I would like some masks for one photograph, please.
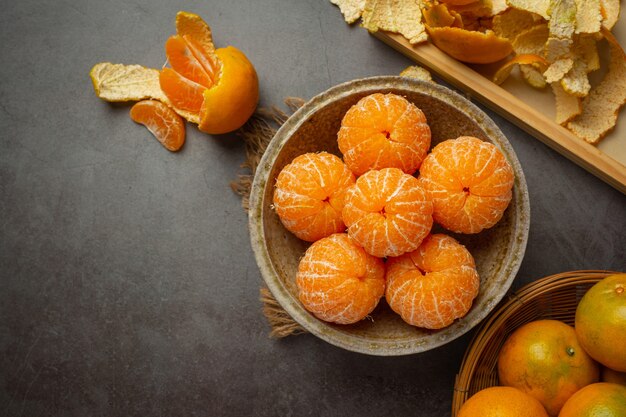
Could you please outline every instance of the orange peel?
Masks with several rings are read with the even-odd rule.
[[[507,57],[513,50],[511,43],[508,39],[497,36],[494,32],[488,31],[485,33],[467,30],[454,27],[426,27],[433,43],[440,49],[457,60],[468,63],[481,64],[491,63],[499,61]]]
[[[493,82],[497,84],[503,83],[508,77],[515,66],[516,65],[530,65],[534,66],[539,69],[544,69],[548,67],[548,62],[542,57],[537,55],[529,54],[524,54],[522,55],[517,55],[512,59],[507,62],[499,68],[493,78]]]
[[[600,0],[601,13],[602,17],[602,26],[606,29],[611,30],[617,22],[619,18],[620,10],[620,0]]]
[[[366,0],[330,0],[332,4],[338,6],[343,16],[345,21],[350,24],[354,23],[360,18],[365,8]]]
[[[95,64],[90,73],[90,75],[96,95],[100,98],[106,101],[113,102],[138,101],[146,99],[156,99],[162,101],[167,100],[159,85],[159,71],[155,69],[145,67],[138,65],[115,64],[107,62]]]
[[[434,82],[431,73],[426,69],[420,66],[414,65],[415,66],[410,66],[404,69],[399,75],[402,76],[419,80],[430,82]]]
[[[610,45],[610,61],[608,71],[600,84],[593,88],[583,101],[583,110],[581,114],[567,124],[568,129],[581,138],[589,143],[596,144],[609,132],[615,127],[620,109],[626,102],[626,55],[616,39],[608,30],[603,28],[601,32]]]
[[[242,51],[232,46],[216,49],[216,55],[222,65],[221,73],[215,85],[203,92],[204,99],[200,111],[200,119],[199,129],[205,133],[214,134],[221,134],[236,130],[244,124],[255,111],[259,97],[259,88],[258,77],[254,67]]]
[[[413,0],[376,0],[374,1],[366,1],[364,10],[362,14],[362,26],[372,33],[381,30],[402,34],[412,45],[427,40],[427,36],[422,19],[422,14],[419,1]]]
[[[556,82],[551,84],[554,96],[555,96],[555,104],[556,110],[555,121],[561,125],[566,125],[571,120],[582,113],[582,101],[580,98],[570,94],[565,91],[560,83]]]
[[[456,22],[456,17],[452,15],[445,4],[436,4],[422,10],[424,22],[427,26],[434,27],[443,27],[454,26],[455,20]],[[457,12],[456,16],[460,16]]]
[[[480,0],[441,0],[442,3],[453,6],[463,6],[478,2]]]

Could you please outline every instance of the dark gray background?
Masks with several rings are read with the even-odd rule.
[[[189,126],[184,150],[172,155],[128,118],[129,106],[106,104],[95,97],[88,74],[95,62],[138,63],[159,69],[165,61],[163,43],[174,31],[174,15],[179,9],[200,13],[212,26],[218,46],[235,45],[246,53],[259,71],[262,105],[279,104],[284,96],[310,97],[337,83],[360,77],[399,73],[410,61],[367,34],[365,30],[345,24],[338,9],[325,0],[216,1],[174,2],[149,0],[63,1],[3,1],[0,17],[0,364],[0,416],[215,415],[353,415],[370,416],[403,415],[440,416],[449,414],[454,379],[471,334],[425,354],[393,358],[370,357],[341,350],[308,335],[271,341],[257,296],[261,280],[248,240],[247,219],[228,184],[238,173],[245,154],[241,141],[233,136],[210,137]],[[525,170],[532,210],[531,232],[525,259],[513,288],[553,273],[577,269],[626,269],[626,197],[496,115],[488,112],[509,138]]]

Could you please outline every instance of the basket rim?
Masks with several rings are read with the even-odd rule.
[[[614,270],[578,270],[559,273],[543,277],[525,285],[514,292],[504,297],[500,304],[477,326],[476,331],[465,351],[459,370],[455,376],[452,405],[452,417],[456,416],[463,403],[467,400],[466,396],[469,392],[469,387],[475,372],[478,361],[482,356],[483,351],[490,341],[493,329],[498,328],[512,315],[516,312],[518,307],[540,295],[572,285],[589,284],[595,283],[610,275],[622,273]]]

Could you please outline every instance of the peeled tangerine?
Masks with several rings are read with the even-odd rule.
[[[324,152],[319,153],[308,153],[297,157],[279,173],[273,198],[274,208],[285,228],[303,240],[312,242],[335,233],[343,232],[346,227],[342,219],[342,212],[346,192],[355,182],[354,176],[344,163],[337,156]]]
[[[473,258],[467,249],[453,238],[443,234],[429,235],[417,250],[387,261],[387,278],[386,299],[391,308],[402,317],[404,321],[412,325],[429,329],[439,329],[449,326],[456,319],[466,315],[478,293],[480,281]]]
[[[513,169],[503,154],[492,144],[473,137],[460,137],[453,140],[447,140],[437,145],[425,159],[420,169],[419,184],[428,191],[433,203],[434,211],[433,216],[435,221],[447,229],[457,233],[473,234],[494,226],[502,217],[511,200],[514,177]]]
[[[254,112],[259,98],[258,78],[254,67],[245,55],[239,50],[231,46],[216,49],[213,42],[211,29],[201,17],[192,13],[178,12],[176,19],[176,35],[167,40],[165,47],[167,58],[172,68],[164,68],[160,75],[160,86],[171,103],[177,108],[188,111],[194,116],[193,121],[199,121],[199,130],[210,134],[220,134],[234,131],[243,125]]]
[[[431,229],[433,223],[432,212],[432,204],[424,190],[420,187],[416,178],[396,168],[386,168],[379,170],[372,170],[358,178],[355,185],[348,190],[342,214],[343,219],[348,228],[348,234],[370,254],[378,257],[397,256],[416,249]]]
[[[299,291],[299,298],[306,309],[322,320],[342,324],[352,324],[365,318],[376,306],[384,293],[385,285],[385,267],[382,260],[368,254],[350,239],[347,234],[341,233],[331,235],[312,244],[306,252],[299,265],[296,281]]]
[[[400,169],[406,173],[412,174],[418,169],[430,146],[431,136],[430,129],[426,122],[426,118],[422,111],[403,97],[393,94],[383,94],[377,93],[365,97],[360,100],[347,111],[341,123],[341,127],[338,134],[338,144],[347,165],[356,175],[361,175],[371,169],[394,168]]]

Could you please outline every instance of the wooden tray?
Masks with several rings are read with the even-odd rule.
[[[554,122],[554,100],[550,89],[537,90],[527,85],[519,78],[512,77],[501,86],[494,84],[487,75],[494,69],[488,66],[476,66],[472,68],[450,57],[430,43],[412,45],[400,35],[378,31],[373,35],[421,65],[432,71],[444,80],[469,95],[515,124],[553,149],[622,192],[626,195],[626,121],[622,113],[617,127],[595,147],[578,138],[568,130]],[[625,45],[626,29],[626,19],[623,13],[613,31],[621,45]]]

